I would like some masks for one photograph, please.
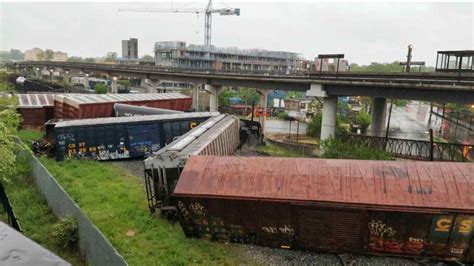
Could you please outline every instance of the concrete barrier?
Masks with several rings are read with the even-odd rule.
[[[55,215],[59,217],[70,215],[74,217],[78,222],[79,244],[80,252],[85,258],[87,263],[91,265],[128,265],[124,259],[110,243],[96,226],[91,221],[87,216],[73,200],[57,181],[47,170],[41,162],[34,156],[32,156],[32,174],[41,193],[46,199],[49,206]]]

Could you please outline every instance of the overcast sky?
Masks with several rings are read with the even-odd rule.
[[[414,61],[426,61],[430,66],[435,64],[436,50],[474,49],[474,3],[463,3],[254,3],[224,2],[228,6],[241,8],[241,17],[213,15],[212,44],[223,47],[256,48],[296,52],[307,58],[312,59],[320,53],[344,53],[350,63],[367,64],[374,62],[391,62],[397,60],[405,60],[407,44],[414,44]],[[19,49],[23,51],[35,47],[64,51],[70,56],[96,57],[105,55],[109,50],[121,54],[121,40],[134,37],[139,39],[139,55],[152,54],[155,41],[179,40],[197,44],[203,44],[203,33],[204,16],[193,14],[143,13],[117,12],[118,7],[150,7],[167,8],[171,7],[171,1],[162,3],[1,3],[0,26],[0,50]],[[195,4],[175,3],[173,7],[205,8],[206,2]],[[221,1],[214,1],[216,8],[225,6]]]

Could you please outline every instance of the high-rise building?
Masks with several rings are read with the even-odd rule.
[[[186,42],[176,41],[169,41],[165,42],[155,42],[155,63],[157,66],[192,69],[232,70],[259,71],[291,72],[299,66],[298,63],[301,59],[297,53],[278,51],[272,51],[257,49],[239,49],[234,47],[230,48],[219,48],[214,46],[196,45],[191,44],[186,46]]]
[[[128,40],[122,40],[122,57],[128,59],[138,59],[138,40],[135,38],[131,38]]]

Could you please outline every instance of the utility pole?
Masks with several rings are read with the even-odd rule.
[[[410,72],[410,68],[412,56],[412,53],[413,45],[409,44],[411,45],[408,45],[407,59],[406,66],[406,72]]]

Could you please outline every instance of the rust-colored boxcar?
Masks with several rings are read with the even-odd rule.
[[[24,128],[42,128],[45,122],[53,118],[54,116],[53,102],[54,94],[17,94],[16,96],[18,99],[18,107],[17,109],[21,116],[22,120],[21,127]]]
[[[183,111],[189,110],[191,108],[192,100],[191,98],[180,93],[147,93],[145,94],[68,94],[61,97],[57,97],[54,104],[55,118],[70,119],[82,119],[91,118],[110,117],[114,115],[113,106],[116,103],[120,103],[152,107]]]
[[[370,161],[360,160],[336,160],[297,158],[193,156],[187,161],[174,192],[182,227],[187,237],[200,237],[228,242],[249,243],[275,247],[302,249],[425,257],[468,262],[474,262],[474,242],[473,237],[474,215],[474,164],[463,163]]]

